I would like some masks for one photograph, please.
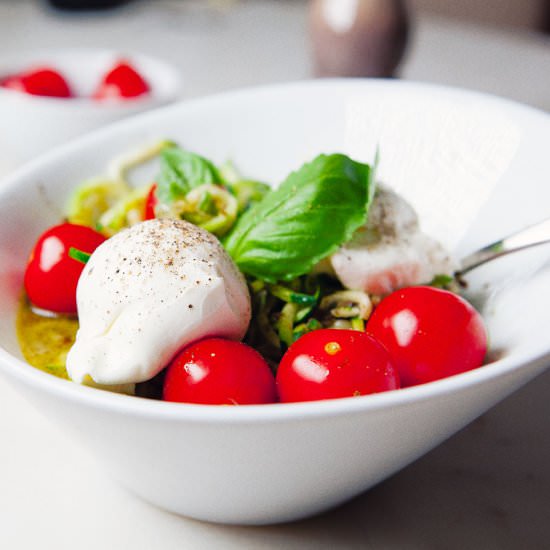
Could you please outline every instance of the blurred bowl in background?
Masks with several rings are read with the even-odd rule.
[[[38,68],[47,67],[58,71],[67,81],[74,95],[71,99],[33,95],[0,86],[0,117],[2,128],[0,135],[0,154],[4,165],[14,166],[28,160],[53,147],[114,121],[177,100],[181,93],[181,78],[176,68],[159,59],[140,54],[101,49],[69,49],[61,50],[23,52],[9,56],[3,56],[0,62],[0,81],[10,76]],[[118,62],[123,60],[129,62],[150,86],[150,92],[139,97],[116,100],[97,100],[92,97],[105,74]]]

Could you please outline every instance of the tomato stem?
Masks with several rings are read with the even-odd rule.
[[[70,247],[69,250],[68,254],[70,258],[81,263],[86,264],[92,255],[74,247]]]

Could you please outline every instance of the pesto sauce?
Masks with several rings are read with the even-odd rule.
[[[78,328],[78,321],[76,317],[60,315],[51,317],[39,314],[33,311],[26,296],[22,296],[19,303],[16,321],[16,330],[19,343],[23,356],[29,364],[39,369],[64,379],[69,379],[65,367],[67,354],[74,342]]]

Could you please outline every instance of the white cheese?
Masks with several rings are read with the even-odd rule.
[[[436,274],[451,274],[454,267],[449,256],[439,243],[421,232],[416,214],[413,209],[404,199],[388,188],[380,186],[370,209],[367,224],[356,232],[352,240],[340,247],[338,251],[318,265],[318,270],[327,271],[338,278],[345,287],[356,290],[361,290],[370,294],[385,295],[400,287],[430,282]]]
[[[80,278],[77,290],[77,302],[80,325],[76,340],[67,357],[67,370],[72,380],[82,383],[89,377],[99,384],[125,384],[148,380],[162,370],[183,346],[204,337],[213,336],[241,339],[247,330],[251,313],[249,295],[245,280],[219,242],[213,235],[185,221],[160,219],[144,222],[122,231],[106,241],[93,253]]]

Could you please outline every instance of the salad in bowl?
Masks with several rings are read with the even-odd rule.
[[[54,151],[14,173],[0,188],[0,371],[25,397],[93,453],[113,478],[147,501],[178,514],[211,521],[246,524],[276,523],[307,517],[347,501],[411,463],[548,367],[550,350],[545,333],[545,292],[526,293],[527,284],[499,299],[494,283],[509,274],[498,262],[487,286],[477,272],[468,277],[468,298],[473,296],[486,328],[449,279],[455,268],[453,260],[547,216],[548,198],[543,158],[550,133],[549,116],[512,103],[473,93],[399,81],[320,81],[233,92],[187,102],[127,120]],[[153,143],[152,149],[111,162],[114,156]],[[518,181],[522,182],[522,208],[517,208]],[[459,333],[468,340],[455,353]],[[489,353],[481,357],[490,333]]]
[[[69,197],[65,221],[45,231],[34,246],[25,273],[25,288],[18,319],[19,337],[26,359],[37,367],[73,381],[125,393],[188,403],[236,405],[316,400],[359,396],[424,383],[480,367],[487,351],[486,331],[480,314],[457,293],[450,256],[438,242],[423,233],[413,207],[390,188],[376,183],[376,164],[360,163],[343,154],[321,154],[291,173],[278,187],[242,177],[231,162],[221,166],[166,139],[159,143],[115,159],[105,174],[80,183]],[[158,167],[154,182],[137,186],[130,184],[131,171],[153,161]]]

